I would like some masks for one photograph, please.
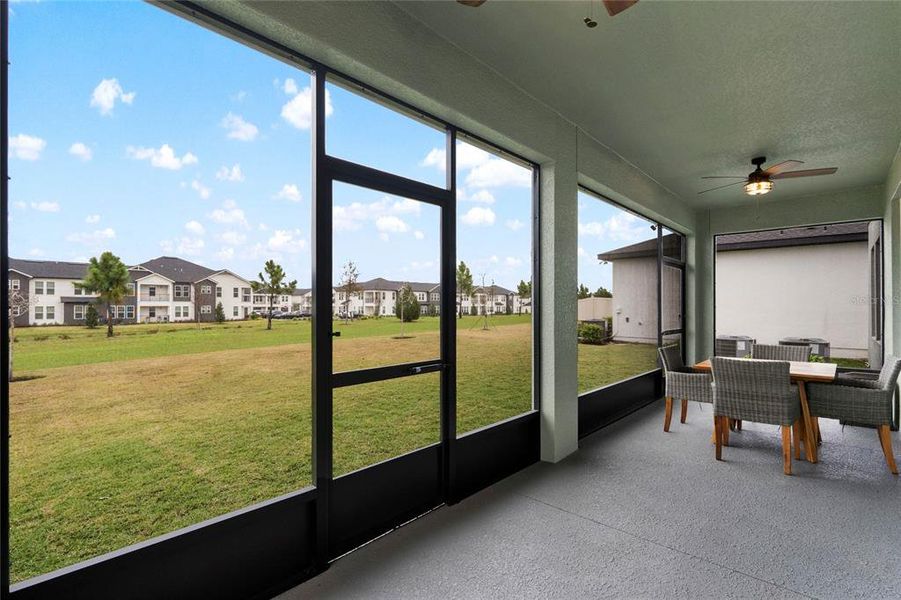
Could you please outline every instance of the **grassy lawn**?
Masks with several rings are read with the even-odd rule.
[[[16,373],[27,378],[10,385],[11,463],[10,477],[12,578],[21,580],[309,485],[311,480],[310,322],[277,321],[269,333],[259,321],[213,325],[148,325],[121,327],[114,339],[106,339],[103,331],[64,327],[17,329]],[[336,390],[334,400],[335,474],[342,474],[438,441],[439,375],[429,374]],[[531,409],[531,325],[527,316],[495,317],[493,328],[484,332],[472,317],[458,321],[458,432],[463,433]],[[343,335],[335,343],[335,362],[349,369],[434,357],[438,343],[438,319],[431,318],[405,327],[406,339],[397,339],[398,322],[391,319],[336,323]],[[653,367],[653,348],[630,344],[614,344],[602,347],[580,346],[580,390],[589,389]]]
[[[657,368],[657,345],[649,344],[625,343],[615,343],[603,345],[578,344],[578,388],[580,394]]]

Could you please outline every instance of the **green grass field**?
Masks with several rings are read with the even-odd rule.
[[[276,321],[268,332],[263,321],[220,324],[142,325],[119,327],[115,337],[107,340],[104,330],[67,327],[21,328],[16,331],[15,374],[22,379],[10,385],[10,530],[13,580],[21,580],[309,485],[311,480],[310,322]],[[334,402],[335,474],[341,474],[438,441],[438,375],[430,374],[335,390]],[[458,432],[463,433],[531,409],[531,324],[528,316],[494,317],[492,328],[485,332],[471,316],[458,321]],[[406,339],[396,339],[400,326],[395,318],[336,324],[335,363],[349,369],[436,357],[439,320],[427,318],[405,326]],[[579,347],[580,390],[590,389],[653,368],[653,348],[629,344]]]

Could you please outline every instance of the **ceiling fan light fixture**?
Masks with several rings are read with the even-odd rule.
[[[767,194],[773,189],[773,183],[768,180],[758,180],[756,181],[749,181],[744,187],[745,193],[752,196]]]

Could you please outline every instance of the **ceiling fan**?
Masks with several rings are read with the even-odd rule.
[[[766,157],[754,157],[750,162],[757,168],[746,176],[706,176],[701,179],[739,179],[739,181],[701,191],[701,194],[737,185],[744,184],[744,190],[749,195],[760,195],[768,193],[773,189],[773,180],[816,176],[833,174],[837,171],[837,167],[802,170],[788,170],[804,164],[803,161],[793,160],[787,160],[771,166],[766,169],[762,169],[762,165],[766,162]]]
[[[639,0],[601,0],[610,16],[614,16],[635,4]],[[485,3],[488,0],[456,0],[461,4],[471,7],[478,7]]]

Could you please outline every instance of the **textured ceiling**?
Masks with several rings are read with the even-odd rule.
[[[805,160],[804,168],[839,167],[835,176],[779,181],[768,200],[884,182],[901,138],[901,2],[656,2],[644,0],[616,17],[608,17],[598,3],[593,8],[598,27],[589,30],[582,22],[589,2],[514,2],[490,0],[475,10],[450,1],[398,2],[398,6],[550,106],[695,206],[726,206],[749,202],[740,186],[699,196],[696,192],[716,185],[700,180],[701,175],[743,175],[751,171],[750,158],[765,154],[769,164],[788,159]]]

